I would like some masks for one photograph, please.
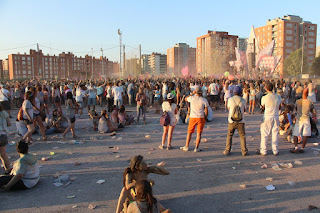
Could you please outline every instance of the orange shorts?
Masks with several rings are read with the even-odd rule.
[[[205,123],[205,118],[190,118],[189,121],[188,129],[188,133],[194,133],[195,128],[197,125],[197,133],[202,133]]]

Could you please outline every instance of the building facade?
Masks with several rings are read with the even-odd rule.
[[[153,52],[152,54],[146,54],[142,55],[141,60],[142,75],[143,74],[148,74],[159,75],[163,75],[167,74],[167,55]]]
[[[183,69],[187,69],[188,73],[188,74],[195,75],[196,73],[196,48],[188,47],[190,46],[185,43],[179,43],[175,45],[174,46],[174,47],[167,49],[167,73],[168,75],[181,76],[183,73]]]
[[[246,38],[238,38],[237,41],[237,46],[240,51],[245,52],[247,51],[248,39]]]
[[[128,77],[129,76],[139,76],[137,75],[141,74],[141,70],[140,59],[138,58],[130,58],[132,59],[128,59],[125,61],[125,65],[124,76]]]
[[[298,16],[291,15],[287,15],[282,18],[279,17],[275,19],[267,21],[267,25],[261,27],[255,28],[256,41],[258,46],[260,50],[263,49],[273,40],[275,41],[273,56],[281,56],[281,59],[275,71],[281,75],[283,74],[283,70],[284,60],[289,56],[291,52],[303,47],[304,49],[304,53],[307,59],[308,63],[311,64],[316,54],[317,25],[307,21],[303,21],[303,19]]]
[[[223,73],[229,69],[229,61],[232,61],[236,59],[235,52],[235,47],[237,47],[237,42],[238,36],[230,35],[226,32],[214,31],[210,31],[205,35],[201,36],[197,38],[197,52],[196,56],[197,74],[208,75]]]
[[[12,79],[43,78],[48,79],[64,79],[68,78],[70,79],[74,78],[79,79],[95,79],[109,77],[120,71],[114,69],[114,62],[110,61],[105,57],[96,58],[88,55],[84,57],[78,57],[69,52],[70,53],[62,53],[57,56],[44,55],[40,49],[40,51],[30,50],[30,54],[13,54],[9,55],[8,59],[9,69],[9,78]]]

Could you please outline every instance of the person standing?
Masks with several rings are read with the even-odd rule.
[[[312,80],[310,80],[308,86],[308,99],[309,99],[314,103],[316,103],[316,98],[315,89],[314,82],[313,84]]]
[[[26,142],[29,144],[31,144],[31,137],[35,129],[33,121],[33,116],[34,112],[32,103],[34,99],[34,97],[31,91],[27,91],[25,94],[25,99],[22,105],[22,115],[23,121],[26,125],[28,129],[28,132],[24,135],[22,139],[27,141]]]
[[[4,109],[4,108],[1,103],[0,106],[0,158],[4,167],[5,171],[5,174],[9,174],[11,168],[10,167],[10,161],[7,154],[6,149],[8,142],[7,131],[8,133],[8,127],[12,125],[11,124],[10,119],[8,114]]]
[[[88,88],[88,100],[87,109],[89,113],[90,111],[90,106],[92,106],[93,110],[95,110],[97,95],[97,90],[93,82],[91,82]]]
[[[176,118],[176,114],[178,113],[177,105],[174,102],[174,95],[170,93],[169,93],[167,97],[167,101],[163,102],[162,104],[162,108],[163,112],[167,112],[170,118],[170,124],[167,126],[163,126],[163,130],[162,143],[159,147],[160,149],[164,149],[164,147],[167,136],[168,134],[168,141],[167,150],[171,150],[172,148],[171,144],[173,132],[175,128],[177,122]]]
[[[0,85],[0,102],[9,115],[9,117],[11,117],[10,110],[11,110],[11,106],[10,101],[11,95],[10,91],[6,89],[4,85]]]
[[[308,99],[308,89],[304,89],[303,92],[302,99],[297,100],[296,102],[296,106],[297,116],[295,125],[293,130],[294,142],[295,148],[291,149],[290,152],[293,153],[304,153],[304,149],[307,142],[308,137],[312,136],[311,135],[311,126],[309,112],[311,112],[313,108],[313,104],[311,100]],[[302,146],[300,150],[298,150],[298,136],[302,135]]]
[[[67,106],[66,107],[66,111],[69,121],[69,125],[67,129],[64,132],[62,136],[64,139],[65,137],[65,136],[70,130],[73,138],[77,138],[76,134],[75,136],[75,120],[76,122],[75,113],[75,109],[78,107],[76,107],[74,102],[72,93],[70,92],[68,92],[66,96],[66,102]]]
[[[216,82],[216,79],[214,79],[212,83],[209,85],[208,92],[210,95],[210,103],[211,107],[214,106],[217,111],[219,99],[218,93],[219,95],[219,86]]]
[[[237,86],[233,88],[234,97],[229,98],[228,103],[229,116],[228,117],[228,131],[226,143],[226,148],[224,152],[222,153],[225,155],[229,155],[231,150],[232,142],[232,138],[236,129],[237,129],[240,137],[241,149],[243,157],[244,156],[248,155],[248,151],[246,147],[245,126],[245,122],[243,117],[244,115],[244,110],[246,105],[245,101],[241,96],[241,87]],[[240,112],[236,110],[240,108],[241,118],[237,117],[235,117],[235,113],[239,113]]]
[[[143,118],[144,126],[146,123],[146,119],[145,114],[146,108],[145,110],[148,100],[147,102],[147,97],[145,93],[144,94],[144,90],[142,86],[141,88],[140,86],[139,91],[136,97],[137,107],[137,122],[139,125],[139,119],[141,115]]]
[[[121,85],[121,83],[117,83],[115,87],[112,88],[112,94],[114,98],[114,105],[117,106],[118,110],[120,107],[123,103],[122,95],[124,94],[123,89]]]
[[[80,111],[79,112],[79,117],[81,116],[83,112],[84,104],[85,93],[83,89],[84,87],[84,85],[81,85],[81,81],[80,81],[77,88],[76,89],[76,99],[75,97],[76,102],[79,106]]]
[[[273,86],[272,84],[268,82],[265,87],[267,91],[267,95],[263,96],[261,100],[261,105],[264,110],[263,122],[262,122],[260,131],[261,133],[261,139],[260,150],[256,154],[265,156],[266,154],[267,156],[267,140],[270,134],[271,136],[272,134],[272,150],[274,155],[278,155],[279,154],[278,149],[278,141],[279,123],[280,125],[279,118],[279,112],[281,101],[281,97],[277,94],[273,92]]]
[[[113,103],[112,90],[112,83],[110,82],[108,82],[105,92],[106,96],[107,104],[108,111],[109,113],[112,112]]]
[[[128,100],[130,107],[131,107],[133,103],[134,91],[134,85],[132,80],[130,80],[130,84],[129,82],[127,89],[128,96]]]
[[[190,103],[190,117],[189,121],[188,132],[186,140],[186,145],[182,147],[179,148],[184,151],[188,151],[189,149],[189,144],[191,139],[192,133],[194,132],[196,125],[197,127],[197,131],[196,146],[194,150],[194,152],[198,152],[202,150],[199,147],[201,136],[205,123],[205,119],[208,115],[208,105],[209,107],[208,101],[204,98],[202,97],[202,93],[201,89],[198,85],[194,90],[193,94],[185,98],[185,101]]]

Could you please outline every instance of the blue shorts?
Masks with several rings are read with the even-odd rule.
[[[88,98],[88,104],[87,105],[89,106],[96,105],[96,98]]]
[[[84,102],[82,101],[80,101],[76,103],[80,104],[79,105],[80,110],[81,109],[84,108]]]

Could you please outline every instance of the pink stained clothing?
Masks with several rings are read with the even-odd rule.
[[[112,122],[117,123],[118,123],[118,112],[115,110],[113,110],[110,115],[110,118]]]
[[[127,115],[126,112],[120,113],[119,111],[118,115],[119,123],[124,124],[125,124],[127,119]]]

